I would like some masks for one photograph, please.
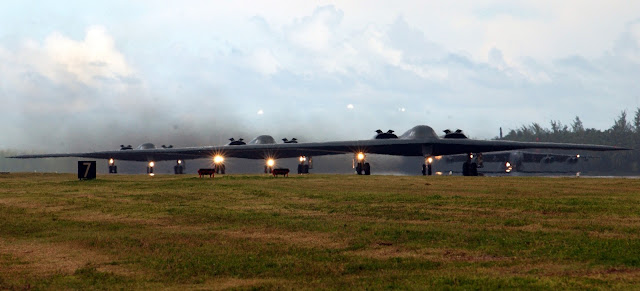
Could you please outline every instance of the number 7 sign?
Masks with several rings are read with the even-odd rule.
[[[78,179],[81,180],[88,180],[95,179],[96,177],[96,161],[78,161]]]

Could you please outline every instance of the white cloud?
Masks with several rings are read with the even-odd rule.
[[[310,6],[308,2],[239,0],[223,3],[200,2],[149,4],[112,4],[124,15],[112,15],[78,7],[76,16],[49,20],[47,9],[35,10],[27,14],[44,21],[35,25],[26,20],[7,26],[5,18],[0,17],[0,27],[21,27],[0,31],[0,95],[18,107],[18,115],[29,119],[36,115],[22,112],[30,110],[51,120],[63,120],[69,111],[80,120],[91,120],[98,116],[130,121],[131,129],[164,131],[158,124],[175,116],[182,117],[175,124],[197,124],[214,111],[232,121],[227,125],[259,131],[273,131],[248,104],[258,104],[274,118],[293,119],[311,124],[324,120],[315,130],[331,135],[341,134],[329,128],[343,127],[346,132],[379,127],[408,128],[416,124],[430,123],[437,128],[450,128],[451,116],[460,116],[459,124],[475,137],[494,136],[492,128],[530,122],[546,123],[550,119],[570,120],[577,115],[599,127],[606,127],[619,110],[637,105],[638,84],[634,77],[640,70],[640,30],[634,20],[640,17],[636,2],[612,0],[605,5],[600,1],[482,1],[464,0],[453,2],[413,1],[316,1]],[[398,103],[407,107],[406,112],[400,115]],[[93,26],[98,18],[104,27]],[[327,121],[327,113],[336,115]]]
[[[93,26],[86,29],[86,33],[83,40],[74,40],[59,32],[52,32],[41,42],[27,38],[12,50],[0,48],[0,63],[4,64],[0,70],[0,78],[6,81],[13,95],[23,97],[16,105],[26,112],[41,114],[48,112],[85,112],[98,106],[104,109],[111,108],[105,105],[131,104],[131,98],[125,94],[133,88],[139,88],[133,69],[126,61],[122,53],[116,49],[113,38],[101,27]],[[109,96],[105,101],[99,96]]]
[[[628,28],[628,34],[629,42],[627,50],[625,53],[626,56],[629,60],[640,64],[640,21],[630,24]]]
[[[101,27],[89,27],[86,32],[85,38],[80,41],[73,40],[58,32],[54,32],[46,38],[44,44],[40,45],[32,41],[27,42],[27,55],[23,55],[31,67],[54,82],[68,84],[75,82],[79,82],[89,86],[99,86],[106,80],[114,80],[118,82],[122,78],[130,77],[133,73],[132,68],[127,64],[123,55],[115,49],[113,38]]]
[[[288,37],[292,43],[301,47],[314,51],[323,51],[328,49],[332,45],[332,40],[335,36],[335,28],[339,25],[343,15],[341,11],[337,10],[332,6],[325,6],[316,9],[313,15],[297,20],[292,24],[288,30]]]
[[[271,75],[276,73],[280,70],[281,66],[279,62],[273,54],[267,49],[261,48],[255,50],[252,54],[247,60],[248,66],[252,67],[256,71],[264,75]]]

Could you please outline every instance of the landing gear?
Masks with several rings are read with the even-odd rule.
[[[463,176],[478,176],[478,168],[477,163],[468,161],[464,163],[463,166],[462,173],[463,171]]]
[[[152,161],[151,160],[148,164],[147,169],[147,173],[148,175],[152,176],[156,175],[154,173],[154,169],[155,163]]]
[[[226,168],[225,164],[221,163],[214,165],[215,173],[218,174],[225,174],[226,170]]]
[[[299,164],[297,167],[297,173],[300,174],[308,174],[309,166],[307,165]]]
[[[356,166],[356,171],[358,175],[370,175],[371,173],[371,168],[369,163],[367,162],[363,163],[358,163]]]
[[[354,161],[356,172],[359,175],[370,175],[371,173],[371,167],[369,163],[365,161],[365,154],[363,153],[357,153]]]
[[[185,166],[184,162],[181,160],[177,160],[177,162],[175,166],[174,167],[174,174],[184,174],[184,170]]]
[[[264,173],[267,174],[271,174],[274,168],[275,164],[275,160],[273,159],[267,159],[266,164],[264,168]]]
[[[463,166],[462,170],[463,176],[478,176],[478,164],[473,160],[475,156],[471,153],[469,153],[467,161],[463,162]],[[481,158],[477,159],[481,162]]]
[[[226,167],[224,163],[224,157],[220,155],[216,155],[213,159],[214,165],[214,172],[217,174],[225,174],[226,168]]]
[[[115,160],[112,158],[110,158],[108,162],[109,166],[109,173],[112,174],[116,174],[117,172],[117,166],[115,164]]]
[[[299,158],[300,163],[298,164],[297,171],[298,174],[309,174],[309,169],[312,169],[312,161],[311,157],[301,156]]]
[[[432,175],[432,165],[430,164],[423,164],[422,167],[422,174],[426,176],[427,175]]]
[[[422,165],[422,174],[425,175],[432,175],[432,166],[433,158],[431,157],[427,157],[425,160],[425,164]]]

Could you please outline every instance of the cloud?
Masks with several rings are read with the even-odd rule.
[[[532,55],[514,53],[514,46],[507,42],[495,42],[486,52],[485,57],[477,57],[464,51],[455,51],[430,39],[424,30],[409,24],[403,16],[397,16],[390,24],[370,23],[357,27],[345,27],[350,14],[334,6],[322,6],[309,15],[295,19],[281,29],[261,17],[259,23],[262,28],[261,43],[268,44],[268,50],[275,61],[269,62],[271,70],[254,68],[255,73],[271,75],[271,83],[261,89],[264,98],[292,98],[316,107],[319,114],[325,114],[334,102],[344,103],[358,100],[360,116],[353,120],[353,127],[365,126],[360,120],[373,119],[381,123],[393,123],[408,127],[420,123],[430,123],[437,127],[449,127],[449,116],[462,116],[467,123],[476,124],[475,132],[480,136],[489,132],[483,128],[518,126],[517,119],[525,123],[529,120],[544,123],[551,119],[571,119],[577,115],[584,116],[594,110],[591,102],[576,102],[576,98],[595,98],[612,95],[618,99],[616,105],[609,103],[599,107],[613,116],[619,111],[619,104],[629,104],[629,86],[606,89],[605,79],[597,80],[608,74],[607,80],[617,79],[624,80],[627,76],[616,73],[600,71],[610,62],[603,59],[578,55],[553,58],[535,58],[541,55],[533,50],[524,50]],[[550,16],[536,11],[524,19],[516,19],[517,14],[499,13],[487,20],[491,25],[514,23],[506,35],[516,35],[517,46],[528,45],[523,37]],[[626,46],[618,53],[610,60],[624,65],[630,57],[622,57],[622,51],[633,52],[631,44],[635,44],[634,27],[629,25]],[[398,104],[411,104],[411,110],[400,120],[391,108],[398,108]],[[269,110],[291,112],[286,105],[277,103],[267,105]],[[487,120],[488,112],[498,112],[499,119]],[[345,115],[334,118],[350,123],[352,116]],[[596,121],[603,126],[608,126],[609,119]],[[544,45],[547,41],[542,39],[533,46]],[[297,117],[312,120],[311,115]],[[303,38],[312,35],[319,37],[311,39]],[[545,106],[543,112],[536,109]],[[425,111],[430,116],[425,119]]]
[[[18,45],[0,46],[0,78],[4,84],[0,93],[6,103],[0,110],[5,121],[11,120],[11,128],[21,128],[18,132],[11,130],[10,141],[5,146],[47,151],[83,151],[115,148],[117,144],[133,144],[151,141],[188,145],[212,143],[211,135],[204,136],[198,133],[203,125],[212,123],[225,124],[226,114],[222,113],[211,116],[209,111],[205,121],[192,119],[189,112],[176,111],[173,101],[160,101],[163,94],[148,89],[144,81],[117,48],[114,39],[102,26],[92,26],[87,28],[83,38],[77,41],[60,32],[54,32],[47,35],[42,42],[27,38]],[[167,134],[173,135],[168,141]],[[165,79],[165,84],[173,82]]]
[[[329,49],[332,45],[336,36],[336,29],[340,24],[343,17],[343,12],[337,9],[333,6],[326,6],[322,7],[318,7],[311,16],[304,17],[300,19],[295,20],[293,24],[287,28],[287,37],[292,43],[298,46],[312,51],[319,52]]]
[[[266,49],[260,48],[253,52],[247,59],[247,65],[251,67],[256,71],[264,75],[272,75],[276,73],[280,70],[281,66],[277,59],[275,57],[270,51]]]
[[[26,41],[25,46],[25,51],[18,56],[27,61],[25,65],[56,83],[66,85],[72,85],[76,83],[94,87],[104,85],[110,82],[118,82],[132,76],[134,72],[125,60],[124,56],[115,49],[113,39],[103,27],[88,27],[84,40],[79,41],[73,40],[57,32],[50,34],[41,45],[33,41]]]
[[[124,56],[115,48],[113,39],[104,28],[95,26],[87,29],[84,39],[79,41],[73,40],[58,32],[53,32],[46,37],[43,44],[31,39],[25,39],[18,48],[12,51],[0,48],[0,62],[5,64],[4,69],[0,71],[1,77],[6,80],[12,95],[24,97],[15,105],[21,106],[23,111],[38,114],[59,112],[70,113],[77,113],[93,110],[98,106],[104,107],[104,100],[100,100],[99,96],[105,94],[112,95],[111,100],[127,101],[117,96],[137,86],[138,81],[133,69],[125,60]]]
[[[93,15],[73,20],[85,26],[43,22],[42,32],[22,31],[11,37],[0,37],[0,97],[11,106],[2,108],[5,123],[18,123],[27,133],[10,132],[16,145],[43,144],[50,140],[64,140],[64,145],[89,143],[92,147],[149,141],[177,145],[217,143],[244,134],[246,139],[259,134],[309,136],[315,139],[333,139],[370,137],[372,128],[394,128],[400,132],[417,124],[428,124],[436,128],[462,128],[475,137],[494,137],[496,128],[532,122],[546,123],[549,119],[570,121],[578,114],[588,126],[606,127],[622,108],[636,105],[639,44],[637,20],[621,25],[632,14],[616,2],[603,8],[603,17],[594,22],[593,2],[585,2],[587,15],[575,15],[575,10],[545,1],[507,4],[501,1],[467,2],[454,4],[406,1],[366,3],[367,9],[359,2],[322,3],[317,7],[290,2],[285,10],[266,2],[247,5],[241,1],[183,7],[168,3],[162,7],[141,5],[129,15],[118,17],[82,10],[77,15]],[[269,113],[269,124],[256,112],[257,108]],[[345,110],[345,104],[357,104],[357,110]],[[95,19],[105,20],[103,26],[95,26]]]
[[[618,56],[624,58],[628,61],[636,64],[636,65],[640,64],[640,19],[634,21],[627,24],[622,34],[617,41],[614,48],[614,53]]]

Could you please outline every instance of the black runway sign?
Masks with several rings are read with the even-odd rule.
[[[78,161],[78,179],[81,180],[88,180],[95,179],[96,177],[96,161]]]

